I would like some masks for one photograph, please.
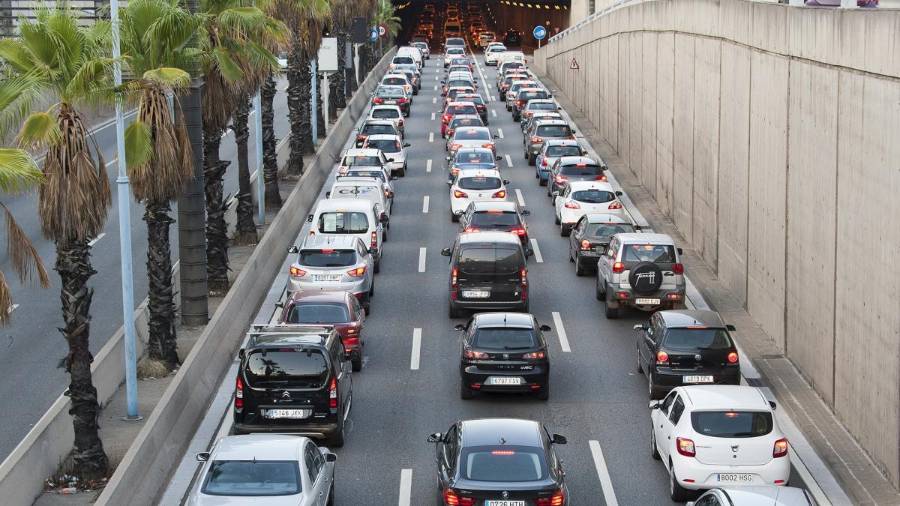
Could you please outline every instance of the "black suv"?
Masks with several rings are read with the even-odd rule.
[[[522,42],[522,37],[520,32],[512,29],[508,29],[504,37],[504,45],[508,47],[520,46]]]
[[[526,256],[518,235],[506,232],[473,232],[459,234],[452,248],[442,249],[442,255],[450,257],[449,303],[449,318],[458,318],[462,309],[466,309],[478,311],[503,309],[528,312],[528,288]]]
[[[344,442],[344,425],[351,406],[352,389],[351,364],[346,359],[340,336],[333,326],[302,326],[279,325],[253,327],[246,348],[240,350],[240,362],[236,383],[234,403],[234,429],[236,434],[257,432],[276,433],[292,433],[328,440],[330,445],[340,447]]]
[[[663,310],[653,314],[648,323],[635,325],[634,329],[639,331],[636,343],[637,351],[637,372],[647,373],[649,399],[660,399],[673,388],[684,385],[703,384],[717,384],[740,385],[739,355],[735,344],[729,333],[735,326],[725,324],[717,312],[706,310]]]

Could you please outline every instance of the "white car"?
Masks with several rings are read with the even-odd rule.
[[[554,198],[555,216],[555,223],[560,226],[562,236],[568,236],[572,228],[583,215],[590,213],[601,213],[624,216],[623,206],[618,197],[622,195],[622,191],[615,191],[608,182],[596,181],[572,181],[563,188],[560,194]]]
[[[688,502],[685,506],[817,506],[817,502],[807,490],[801,488],[778,486],[746,486],[748,487],[712,489],[706,492],[695,501]]]
[[[393,121],[395,125],[403,136],[405,132],[403,115],[398,105],[375,105],[371,107],[368,119],[372,119],[389,120]]]
[[[328,198],[317,201],[315,211],[307,217],[310,227],[308,235],[324,236],[333,235],[352,235],[361,239],[372,251],[375,264],[375,272],[378,273],[383,250],[384,231],[388,217],[370,201],[364,199]]]
[[[373,134],[368,136],[364,144],[364,148],[380,150],[388,162],[392,175],[396,175],[403,178],[406,174],[407,164],[407,157],[406,148],[410,147],[411,143],[404,143],[400,137],[396,135],[384,134]]]
[[[379,149],[365,148],[351,148],[346,151],[339,164],[337,175],[342,176],[346,175],[352,166],[363,166],[370,167],[372,166],[389,167],[389,161],[385,155]]]
[[[498,170],[494,169],[461,169],[450,186],[451,220],[456,222],[471,202],[490,201],[505,201],[508,194],[506,186],[510,181],[502,179]]]
[[[488,46],[485,50],[484,57],[486,65],[497,65],[500,55],[507,51],[504,45],[495,43]]]
[[[196,457],[203,465],[198,483],[187,503],[192,506],[207,506],[223,504],[317,506],[334,502],[334,476],[336,456],[326,448],[318,447],[310,438],[294,435],[260,434],[226,436],[220,439],[209,452],[198,453]]]
[[[412,85],[407,78],[405,74],[397,73],[388,73],[382,79],[379,85],[386,86],[398,86],[403,88],[408,95],[412,95],[414,91]]]
[[[651,429],[650,450],[653,458],[662,460],[669,473],[669,487],[671,499],[680,502],[687,500],[691,490],[701,490],[727,486],[772,485],[787,486],[790,475],[789,444],[775,420],[774,407],[757,387],[733,385],[694,385],[674,388],[662,401],[651,401]]]
[[[451,46],[445,50],[444,57],[444,67],[449,67],[452,59],[457,58],[462,58],[466,57],[465,50],[463,47]]]
[[[377,166],[351,166],[345,175],[339,175],[335,178],[338,180],[345,178],[372,178],[381,182],[384,186],[385,195],[388,200],[389,206],[391,209],[395,192],[391,182],[394,178],[388,172],[388,168]]]
[[[372,202],[380,212],[377,218],[381,219],[382,214],[389,216],[391,212],[391,203],[387,196],[384,183],[374,178],[354,177],[342,177],[336,179],[331,188],[326,194],[326,198],[353,199],[359,199],[368,200]],[[389,228],[389,223],[385,223],[385,228]]]

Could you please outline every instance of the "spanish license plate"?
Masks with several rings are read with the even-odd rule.
[[[383,102],[385,103],[383,104],[389,105],[393,105],[397,103],[395,100],[387,100]]]
[[[312,413],[312,409],[264,409],[262,412],[263,417],[270,419],[304,419],[309,417]]]
[[[524,506],[526,505],[525,501],[515,500],[485,500],[485,506]]]
[[[656,298],[636,298],[635,300],[635,304],[640,305],[656,305],[660,304],[661,300]]]
[[[706,383],[713,383],[713,376],[709,375],[688,375],[683,377],[683,383],[689,384]]]
[[[503,386],[516,386],[522,384],[522,378],[518,377],[489,376],[485,382],[486,385]]]
[[[313,274],[313,280],[316,281],[321,282],[325,281],[329,282],[340,281],[343,275],[337,274]]]
[[[753,483],[753,475],[748,473],[719,473],[716,481],[723,483]]]
[[[463,290],[462,293],[463,297],[468,298],[487,298],[490,296],[490,292],[485,290]]]

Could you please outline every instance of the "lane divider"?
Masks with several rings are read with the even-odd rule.
[[[559,339],[562,351],[567,353],[571,351],[564,326],[559,312],[552,312],[552,316],[556,330],[557,335]]]
[[[410,506],[410,500],[412,481],[412,469],[402,469],[401,472],[399,501],[399,506]]]
[[[500,139],[504,139],[504,136],[503,132],[501,128],[497,128],[497,132],[498,136]]]
[[[433,112],[431,114],[431,119],[433,122],[436,118],[436,114],[437,113]]]
[[[498,117],[497,116],[497,114],[495,110],[493,109],[491,109],[491,113],[494,118]]]
[[[435,142],[434,141],[434,132],[430,132],[429,134],[429,138],[428,142],[431,143]]]
[[[618,504],[601,447],[598,441],[594,440],[590,440],[589,445],[600,482],[606,505],[609,506],[618,506]]]
[[[432,160],[430,159],[428,159],[426,163],[426,172],[430,173],[432,170]]]
[[[543,260],[540,249],[538,246],[537,240],[535,238],[531,238],[530,240],[532,247],[534,257],[537,263],[543,263]]]
[[[414,328],[412,343],[410,367],[411,370],[418,370],[420,365],[421,340],[422,332],[422,328]],[[404,504],[409,504],[409,498],[408,494],[409,490],[407,490],[407,502]],[[402,497],[402,492],[401,495],[401,504],[403,504]]]
[[[509,154],[508,153],[505,157],[506,162],[509,168],[513,168],[513,164],[511,158]]]
[[[520,207],[525,207],[525,201],[522,193],[520,189],[515,189],[515,192],[518,203]]]
[[[420,247],[419,252],[418,268],[418,272],[421,273],[425,272],[426,263],[427,247]]]
[[[426,194],[423,198],[423,200],[422,213],[427,214],[429,210],[429,203],[430,197]]]

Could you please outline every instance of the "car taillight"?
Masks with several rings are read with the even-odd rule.
[[[366,271],[366,266],[362,266],[362,267],[355,268],[348,271],[347,270],[347,274],[353,277],[362,277],[365,275]]]
[[[459,172],[459,168],[458,168],[455,167],[450,170],[451,175],[456,176]]]
[[[689,457],[695,457],[696,453],[694,443],[692,440],[686,438],[676,437],[676,446],[678,453],[684,456]]]
[[[520,280],[521,284],[523,287],[527,286],[527,269],[523,267],[523,268],[520,269]]]
[[[607,181],[607,177],[605,174],[601,174],[595,178],[595,180],[600,181]]]
[[[243,408],[243,382],[240,376],[238,376],[236,382],[235,394],[235,398],[234,403],[235,409],[240,410]]]
[[[363,142],[366,140],[366,136],[362,135],[357,135],[356,140],[358,142]]]
[[[570,201],[566,203],[565,203],[564,207],[570,209],[580,209],[580,205],[576,202],[574,201]]]
[[[459,190],[454,190],[454,192],[453,194],[455,198],[467,198],[468,196],[466,193]]]
[[[459,149],[461,146],[462,145],[458,143],[454,143],[450,145],[450,151],[454,151]]]
[[[542,137],[536,136],[532,136],[531,139],[531,143],[536,144],[542,143],[543,141]]]
[[[737,352],[730,352],[727,356],[727,360],[729,364],[734,364],[738,363],[739,359]]]
[[[526,231],[525,228],[521,227],[516,227],[512,229],[511,228],[510,232],[522,237],[526,235]]]
[[[785,437],[777,440],[774,444],[773,451],[773,457],[777,458],[786,456],[788,452],[788,441]]]
[[[677,263],[673,265],[673,269],[672,269],[675,274],[683,274],[684,270],[684,266],[680,263]]]
[[[304,277],[307,273],[308,272],[296,266],[291,266],[290,269],[290,275],[293,277]]]
[[[335,377],[332,377],[329,387],[329,405],[330,409],[337,409],[338,405],[338,397],[337,382]]]
[[[401,117],[398,122],[399,127],[401,127],[401,129],[404,125],[404,121]]]
[[[464,230],[464,232],[477,232],[480,230],[476,227],[470,226],[467,226]]]
[[[377,248],[377,235],[376,231],[372,231],[370,237],[370,247],[374,249]]]
[[[525,101],[524,99],[520,99],[516,101],[517,106],[520,107],[521,107],[525,105]]]
[[[442,121],[443,123],[447,123],[450,121],[451,117],[451,115],[447,113],[445,113],[442,117]]]
[[[568,181],[567,177],[561,175],[557,175],[554,177],[554,181],[557,183],[564,183]]]
[[[379,97],[374,97],[373,100],[373,104],[381,104],[383,103],[383,99]]]
[[[548,165],[548,163],[547,158],[543,158],[541,164],[542,167],[547,167]]]
[[[458,268],[454,267],[451,272],[451,289],[455,290],[458,286]]]
[[[656,355],[656,363],[659,365],[663,364],[667,364],[669,360],[669,357],[667,353],[663,351],[658,351]]]
[[[580,245],[580,249],[583,250],[589,250],[591,247],[591,245],[589,241],[587,240],[582,240]]]
[[[533,352],[525,353],[523,356],[524,359],[543,359],[547,356],[546,355],[544,351],[536,351],[538,352]]]
[[[468,349],[464,351],[464,357],[468,359],[488,359],[488,354],[484,352],[474,351]]]
[[[536,501],[535,506],[562,506],[565,502],[565,492],[561,489],[555,492],[551,497],[539,498]]]
[[[405,98],[400,98],[397,100],[398,104],[405,104],[407,101],[407,99]]]
[[[614,273],[620,273],[624,272],[624,263],[620,262],[615,262],[613,265],[613,269],[612,269]]]
[[[490,149],[494,149],[494,144],[492,143],[486,143],[481,145],[482,148]]]
[[[492,194],[492,198],[505,198],[506,196],[506,192],[505,190],[501,190]]]
[[[459,494],[456,490],[448,488],[444,490],[443,495],[443,501],[446,506],[475,506],[475,499],[468,497],[462,497],[457,494]]]

